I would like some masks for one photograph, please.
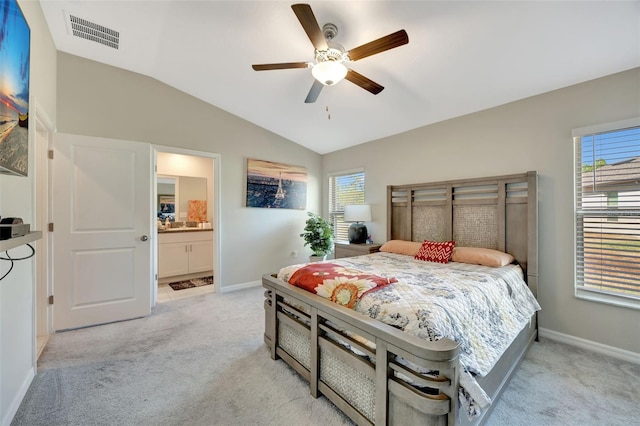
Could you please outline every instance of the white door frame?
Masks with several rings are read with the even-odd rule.
[[[220,223],[221,223],[220,213],[221,207],[220,199],[221,193],[221,158],[220,154],[160,145],[152,145],[154,150],[153,154],[155,169],[153,194],[154,192],[154,199],[157,199],[157,153],[159,152],[186,155],[198,157],[211,158],[213,161],[213,213],[213,221],[212,225],[214,233],[214,285],[214,292],[221,292],[221,283],[219,279],[222,276],[221,271],[221,259],[222,255],[220,250],[222,234]],[[158,236],[156,227],[154,233],[154,250],[152,256],[152,261],[156,277],[153,292],[153,304],[157,303],[157,287],[158,281],[157,277],[158,265],[157,246]],[[152,210],[151,214],[155,217],[156,212]]]
[[[33,144],[34,159],[32,167],[34,179],[33,204],[33,211],[34,229],[42,231],[42,238],[35,243],[36,252],[34,265],[33,316],[34,366],[37,366],[37,360],[39,353],[38,337],[44,338],[44,346],[49,335],[53,332],[53,309],[48,303],[48,296],[53,294],[51,275],[51,241],[47,230],[50,217],[50,171],[48,159],[48,152],[51,147],[55,130],[54,124],[35,96],[32,100],[33,110],[33,118],[30,119],[29,136]]]

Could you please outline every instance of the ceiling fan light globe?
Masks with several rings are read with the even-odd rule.
[[[347,73],[347,67],[343,63],[334,61],[324,61],[316,64],[312,69],[312,74],[316,80],[327,86],[333,85],[344,79]]]

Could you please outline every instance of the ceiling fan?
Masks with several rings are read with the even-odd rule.
[[[300,62],[265,64],[255,64],[251,66],[256,71],[260,71],[299,68],[311,68],[314,82],[304,102],[311,103],[315,102],[324,86],[331,86],[345,79],[376,95],[382,91],[384,87],[351,69],[347,68],[346,63],[357,60],[401,46],[408,43],[408,36],[405,30],[398,31],[347,51],[340,45],[331,41],[337,34],[337,27],[330,23],[325,24],[321,29],[310,6],[306,4],[293,4],[292,8],[315,49],[315,62]]]

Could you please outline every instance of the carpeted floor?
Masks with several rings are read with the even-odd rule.
[[[350,425],[350,421],[324,398],[312,399],[305,381],[281,361],[272,361],[263,340],[263,289],[258,287],[227,294],[209,294],[159,304],[147,318],[54,334],[40,359],[37,374],[11,425],[144,425]],[[554,342],[544,340],[535,344],[489,419],[487,425],[625,425],[640,424],[640,366],[623,362]]]
[[[214,276],[206,276],[208,277],[195,278],[188,280],[173,282],[168,284],[172,289],[176,291],[191,288],[209,285],[213,285],[214,281]]]
[[[506,390],[496,405],[486,424],[494,426],[500,425],[519,426],[541,425],[548,426],[623,426],[640,425],[640,365],[626,362],[557,342],[542,339],[534,343]]]

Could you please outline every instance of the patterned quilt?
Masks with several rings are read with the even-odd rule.
[[[390,253],[376,253],[371,255],[340,259],[331,262],[352,272],[358,271],[391,281],[397,280],[394,284],[378,286],[373,290],[363,292],[355,304],[354,310],[427,340],[434,341],[445,337],[460,343],[460,363],[466,371],[484,376],[488,373],[517,335],[529,322],[531,317],[540,307],[524,281],[521,268],[515,264],[497,268],[452,262],[441,264],[416,260],[409,256]],[[294,273],[305,265],[294,265],[281,269],[277,277],[288,282]]]
[[[344,267],[333,263],[319,262],[305,265],[298,269],[288,278],[288,282],[293,285],[315,293],[347,308],[353,308],[364,294],[398,281],[394,278],[387,278]]]

